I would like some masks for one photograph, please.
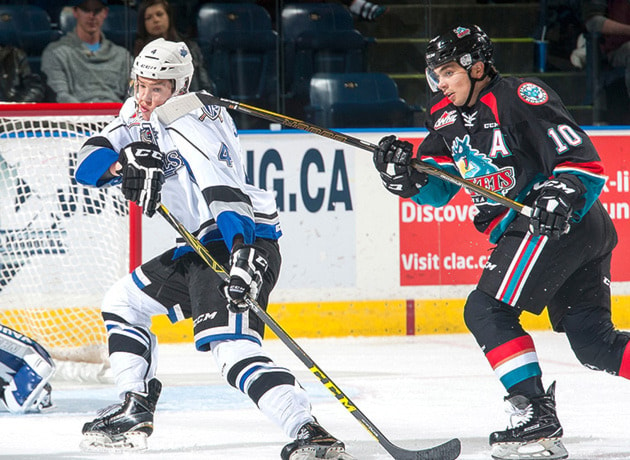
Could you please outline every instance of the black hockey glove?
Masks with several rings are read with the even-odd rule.
[[[224,292],[228,301],[228,309],[235,313],[242,313],[249,309],[245,299],[249,295],[252,299],[256,300],[263,282],[263,276],[268,267],[268,263],[266,253],[262,249],[249,245],[241,245],[233,248],[230,258],[230,267],[229,280],[224,288]]]
[[[576,205],[583,201],[583,195],[586,190],[584,184],[576,177],[570,174],[563,174],[554,179],[548,181],[543,184],[537,197],[532,207],[532,215],[530,218],[529,230],[534,236],[542,235],[547,236],[553,239],[558,239],[564,234],[568,233],[570,229],[570,220]]]
[[[143,212],[150,217],[154,214],[161,201],[161,189],[164,181],[163,166],[164,155],[155,144],[143,142],[134,142],[126,146],[121,150],[118,161],[122,166],[122,192],[126,199],[134,202],[143,208]]]
[[[381,177],[383,184],[388,191],[404,198],[408,198],[417,194],[420,187],[424,186],[428,180],[427,174],[418,171],[411,167],[410,163],[413,156],[413,145],[406,141],[397,140],[395,136],[391,135],[381,139],[378,146],[373,155],[373,162]]]

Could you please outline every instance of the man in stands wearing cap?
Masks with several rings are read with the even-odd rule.
[[[102,31],[102,25],[108,14],[107,0],[80,0],[72,2],[73,14],[76,21],[75,29],[46,47],[42,55],[42,70],[47,78],[47,84],[54,94],[52,100],[58,102],[122,102],[127,96],[132,58],[126,49],[113,43],[105,37]]]

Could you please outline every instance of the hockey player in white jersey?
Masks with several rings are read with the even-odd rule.
[[[209,106],[191,112],[168,125],[161,124],[154,110],[187,92],[193,72],[192,58],[185,44],[158,39],[148,44],[136,58],[133,66],[134,94],[123,105],[117,118],[82,146],[75,176],[79,183],[99,187],[121,184],[124,196],[143,207],[144,213],[151,217],[161,202],[201,241],[222,265],[230,267],[230,281],[226,286],[191,248],[181,241],[173,248],[140,266],[109,289],[102,304],[102,315],[107,328],[110,362],[122,402],[105,409],[92,421],[84,425],[82,447],[87,450],[143,449],[153,430],[153,416],[162,385],[156,377],[156,337],[150,330],[152,315],[166,314],[174,322],[187,318],[193,318],[194,340],[197,350],[211,352],[226,382],[249,396],[259,409],[294,439],[281,450],[282,460],[334,459],[351,460],[343,444],[320,426],[312,415],[307,394],[290,371],[275,364],[262,347],[264,324],[245,304],[245,295],[251,295],[264,309],[279,273],[281,260],[277,239],[282,235],[273,194],[246,183],[245,171],[236,127],[225,108]]]
[[[56,367],[48,352],[34,340],[13,329],[0,324],[0,409],[4,408],[12,413],[19,414],[43,411],[52,407],[51,394],[52,389],[49,381],[54,374]]]

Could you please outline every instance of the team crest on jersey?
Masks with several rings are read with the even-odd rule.
[[[143,123],[140,129],[140,141],[142,142],[151,143],[157,145],[157,137],[156,133],[154,133],[153,129],[149,123]]]
[[[518,89],[518,94],[521,99],[525,102],[532,105],[542,105],[548,101],[549,97],[546,91],[541,87],[533,83],[526,82],[520,85]]]
[[[509,167],[499,168],[494,164],[489,156],[472,147],[470,143],[470,136],[466,135],[461,139],[456,137],[451,146],[453,159],[462,177],[488,189],[498,193],[504,194],[514,187],[516,183],[513,167]],[[479,195],[473,193],[472,199],[474,203],[482,203],[487,200]]]
[[[212,119],[210,120],[214,120],[218,118],[220,114],[220,108],[219,106],[211,105],[206,105],[201,108],[203,115],[199,118],[202,122],[206,117]]]
[[[166,153],[165,158],[163,162],[163,170],[165,178],[172,177],[179,168],[185,164],[183,159],[177,150]]]
[[[441,128],[452,124],[456,121],[457,117],[457,113],[456,109],[451,111],[445,111],[435,123],[433,128],[437,130]]]

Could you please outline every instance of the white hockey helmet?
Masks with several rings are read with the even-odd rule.
[[[168,41],[161,38],[152,41],[146,45],[134,60],[133,71],[132,77],[134,80],[139,76],[147,78],[174,81],[174,87],[173,96],[187,92],[193,75],[194,69],[190,51],[184,42],[176,42]]]

